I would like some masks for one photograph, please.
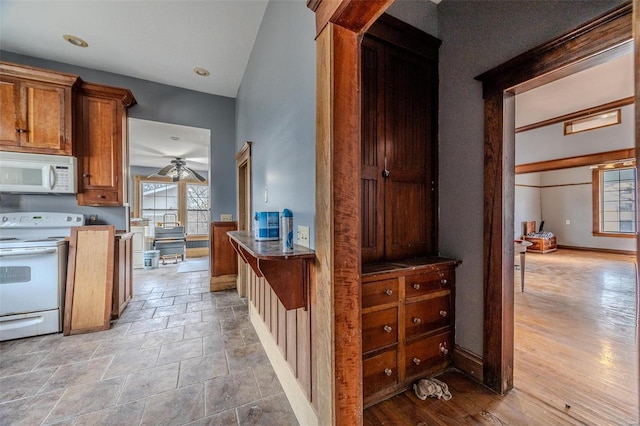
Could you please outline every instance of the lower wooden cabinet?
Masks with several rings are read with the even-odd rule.
[[[132,252],[133,233],[126,233],[124,234],[116,234],[114,246],[114,263],[113,284],[112,307],[111,318],[119,318],[132,296]]]
[[[412,387],[415,381],[435,375],[445,370],[451,363],[453,358],[455,307],[455,267],[459,262],[453,259],[437,258],[424,258],[418,262],[414,259],[409,263],[396,262],[385,264],[363,265],[362,300],[363,392],[366,407]]]

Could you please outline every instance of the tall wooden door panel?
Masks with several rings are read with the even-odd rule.
[[[361,207],[362,257],[363,263],[432,255],[436,255],[437,169],[437,48],[430,47],[429,56],[400,46],[396,37],[393,43],[387,43],[381,37],[382,31],[374,31],[376,35],[366,35],[362,42],[361,61],[362,66],[361,165]]]
[[[431,71],[434,65],[421,57],[403,50],[388,48],[387,53],[385,78],[387,86],[392,87],[392,93],[385,97],[385,145],[386,167],[385,218],[385,260],[394,260],[435,254],[433,239],[435,224],[434,211],[436,207],[434,170],[436,166],[434,151],[436,146],[432,131],[432,122],[434,118],[432,111],[432,100],[435,96],[432,83],[434,76]]]
[[[384,168],[385,149],[384,142],[384,117],[382,113],[384,106],[384,83],[383,79],[384,61],[384,47],[382,43],[366,37],[362,43],[362,120],[361,127],[362,131],[361,144],[361,206],[362,248],[362,258],[365,263],[378,260],[384,258],[384,215],[380,214],[384,208],[384,180],[382,176]]]
[[[83,145],[83,189],[91,189],[106,188],[113,189],[117,188],[119,171],[114,169],[121,163],[114,158],[119,156],[121,140],[118,135],[115,125],[120,122],[117,117],[117,105],[115,100],[88,97],[84,97],[83,102],[84,121],[83,132],[83,140],[92,142]],[[105,161],[105,157],[109,157],[112,161]]]

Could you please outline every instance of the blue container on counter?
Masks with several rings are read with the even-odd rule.
[[[264,241],[279,240],[280,235],[279,230],[279,212],[256,212],[254,216],[254,228],[255,240]]]

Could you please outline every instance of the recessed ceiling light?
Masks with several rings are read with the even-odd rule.
[[[174,141],[176,141],[180,140],[180,138],[176,136],[171,136],[170,139]]]
[[[194,68],[193,70],[197,75],[202,76],[209,76],[210,74],[211,73],[207,70],[203,68]]]
[[[78,47],[88,47],[88,43],[82,39],[76,36],[66,34],[62,36],[66,41]]]

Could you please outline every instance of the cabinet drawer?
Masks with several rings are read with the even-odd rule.
[[[80,205],[95,206],[111,205],[115,206],[120,205],[118,198],[118,193],[113,191],[106,191],[88,190],[78,195],[78,202]]]
[[[442,269],[425,273],[407,276],[405,279],[405,295],[407,298],[420,296],[435,290],[450,288],[454,283],[454,273],[453,269]]]
[[[447,292],[443,295],[419,302],[407,304],[405,308],[405,328],[407,338],[415,337],[437,328],[450,325],[451,321],[451,293]]]
[[[398,379],[397,364],[397,353],[395,349],[370,358],[363,360],[363,393],[364,397],[369,396],[384,388],[392,386],[396,384]]]
[[[362,318],[362,338],[363,352],[367,352],[371,350],[383,347],[397,342],[397,308],[391,308],[380,311],[364,314]]]
[[[362,294],[362,308],[366,308],[378,305],[381,305],[389,303],[394,303],[398,301],[398,278],[378,281],[367,283],[363,283]]]
[[[453,354],[453,347],[451,339],[451,333],[447,333],[442,334],[419,340],[406,346],[405,351],[405,369],[407,377],[418,375],[432,366],[442,363],[447,363],[451,361]]]

